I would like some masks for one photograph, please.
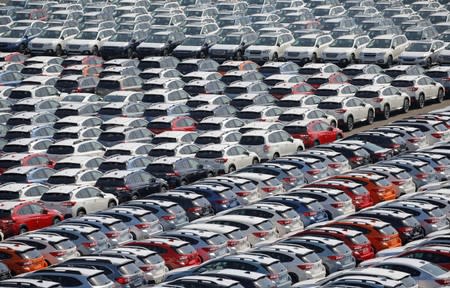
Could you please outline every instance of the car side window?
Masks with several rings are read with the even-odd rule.
[[[30,205],[27,205],[22,207],[18,210],[18,214],[21,215],[29,215],[33,214],[33,210],[31,209]]]

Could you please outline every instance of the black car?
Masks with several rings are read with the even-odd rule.
[[[254,43],[258,37],[257,33],[253,32],[235,32],[227,35],[216,44],[212,46],[209,50],[209,56],[213,59],[219,62],[222,62],[229,59],[239,60],[243,60],[243,56],[246,48]]]
[[[185,210],[186,210],[189,221],[193,221],[202,217],[214,215],[214,212],[211,203],[203,196],[199,194],[193,192],[183,191],[170,191],[163,193],[158,193],[150,195],[144,199],[149,199],[162,200],[174,202],[178,204]]]
[[[330,150],[341,153],[345,157],[349,160],[349,164],[350,164],[352,168],[357,168],[356,167],[369,164],[371,160],[370,155],[366,150],[357,145],[344,144],[336,143],[328,144],[318,146],[313,149],[322,150]]]
[[[209,166],[203,165],[194,158],[182,157],[162,157],[155,160],[144,169],[156,177],[161,178],[167,181],[169,187],[173,188],[181,185],[185,185],[207,177],[214,176],[214,170]]]
[[[106,193],[110,193],[114,195],[118,198],[120,203],[131,200],[139,199],[154,193],[165,191],[168,189],[167,184],[164,180],[156,178],[150,174],[142,170],[115,170],[104,174],[104,175],[97,180],[95,186],[97,187]]]
[[[399,154],[406,151],[406,141],[398,134],[394,133],[380,132],[376,132],[368,131],[352,135],[346,138],[346,140],[359,140],[372,143],[376,143],[380,147],[392,149],[395,155]]]
[[[136,47],[147,38],[146,32],[141,30],[131,32],[133,31],[120,31],[115,34],[106,42],[103,45],[100,49],[100,55],[106,60],[116,58],[122,58],[124,57],[129,58],[133,58],[136,53]]]

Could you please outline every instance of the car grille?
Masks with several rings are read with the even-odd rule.
[[[417,59],[413,58],[402,58],[403,61],[414,61]]]
[[[80,47],[80,45],[68,45],[68,49],[79,49]]]
[[[261,54],[261,51],[250,51],[250,54],[257,55]]]
[[[298,52],[289,52],[288,51],[287,56],[292,57],[297,57],[301,54]]]
[[[214,50],[210,52],[214,55],[225,55],[227,51],[225,50]]]
[[[332,58],[336,58],[338,54],[336,53],[326,53],[326,56]]]
[[[373,53],[367,53],[363,55],[366,57],[374,57],[377,55]]]
[[[35,48],[41,48],[45,45],[43,44],[33,44],[32,47]]]

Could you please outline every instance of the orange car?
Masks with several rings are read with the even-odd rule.
[[[44,258],[34,247],[24,244],[16,242],[0,242],[0,252],[1,262],[5,264],[10,270],[13,275],[30,272],[42,269],[47,267],[47,264]]]
[[[397,187],[386,179],[387,178],[379,174],[360,172],[351,172],[341,175],[337,175],[330,178],[333,179],[345,179],[354,181],[361,184],[368,190],[370,194],[371,200],[375,203],[396,199],[398,192]]]
[[[237,61],[229,60],[230,61],[225,61],[225,62],[218,66],[217,70],[222,76],[227,72],[235,70],[244,71],[253,70],[257,70],[259,67],[259,65],[252,61],[248,60],[241,61]]]
[[[401,239],[398,232],[393,228],[391,224],[384,222],[374,218],[354,217],[335,221],[328,224],[325,226],[338,227],[348,229],[356,230],[362,232],[369,240],[372,244],[374,250],[377,252],[384,249],[399,247],[402,245]]]

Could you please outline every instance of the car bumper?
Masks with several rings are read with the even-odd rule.
[[[400,58],[399,60],[399,64],[406,65],[426,65],[427,63],[426,58]]]
[[[366,64],[384,64],[386,63],[386,59],[383,57],[384,58],[376,57],[361,57],[360,60],[361,63]]]
[[[141,48],[136,50],[137,55],[139,58],[143,58],[149,56],[159,56],[163,54],[163,50],[161,49],[145,48]]]

